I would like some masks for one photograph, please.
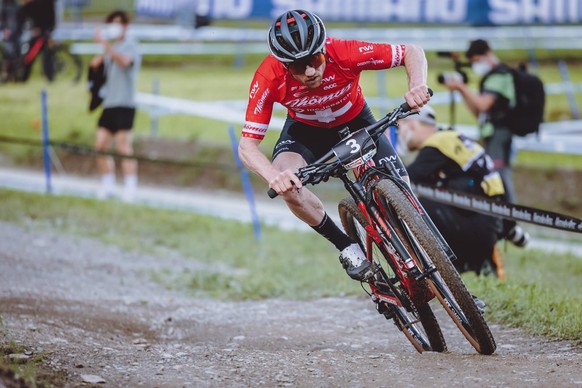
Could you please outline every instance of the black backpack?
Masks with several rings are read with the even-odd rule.
[[[516,105],[509,113],[507,117],[507,123],[510,130],[514,135],[525,136],[531,133],[538,133],[540,125],[543,121],[545,104],[545,93],[543,83],[539,77],[527,71],[523,66],[518,69],[510,68],[514,81],[516,96]]]

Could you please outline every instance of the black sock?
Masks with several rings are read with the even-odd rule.
[[[340,251],[352,244],[355,241],[352,239],[342,231],[338,227],[330,217],[329,217],[326,212],[322,221],[319,225],[315,226],[311,226],[315,231],[324,237],[328,240]]]

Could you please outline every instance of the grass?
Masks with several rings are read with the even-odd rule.
[[[336,258],[337,253],[331,245],[314,233],[284,231],[270,227],[263,227],[263,241],[254,241],[251,225],[182,212],[127,205],[114,202],[106,203],[85,199],[40,195],[0,189],[0,220],[18,224],[34,230],[54,230],[77,236],[88,236],[126,249],[161,255],[169,249],[178,252],[183,256],[207,264],[209,269],[178,272],[169,268],[150,274],[152,278],[172,289],[188,292],[195,296],[244,300],[276,297],[295,299],[306,299],[329,296],[352,295],[364,295],[358,284],[348,279]],[[524,328],[535,334],[582,343],[582,299],[579,279],[582,274],[582,259],[569,255],[552,254],[550,260],[547,252],[528,250],[508,249],[505,258],[508,280],[503,284],[492,278],[480,278],[467,274],[463,275],[470,290],[488,303],[488,320]]]
[[[0,128],[0,134],[40,140],[40,128],[41,116],[40,95],[43,88],[48,91],[49,123],[51,139],[93,145],[98,112],[89,113],[87,109],[89,95],[84,82],[76,84],[63,80],[49,84],[40,75],[40,69],[37,63],[30,81],[25,84],[1,84],[0,105],[0,115],[3,119]],[[151,92],[154,81],[159,80],[162,95],[202,101],[213,100],[246,100],[249,85],[256,67],[263,57],[262,55],[247,55],[243,67],[234,66],[235,56],[178,56],[174,57],[152,56],[145,57],[138,85],[139,92]],[[160,118],[157,136],[182,139],[198,139],[227,146],[229,141],[226,122],[184,115],[168,115]],[[428,83],[438,93],[446,90],[435,81],[439,73],[452,70],[452,63],[447,58],[440,58],[430,51],[427,55],[429,63]],[[560,77],[554,52],[543,52],[540,73],[543,80],[548,83],[560,82]],[[387,87],[389,97],[403,96],[406,87],[406,76],[403,68],[388,70]],[[569,114],[566,95],[549,95],[546,113],[548,121]],[[38,155],[40,150],[36,147],[8,144],[0,144],[0,150],[18,162],[26,160],[32,155]],[[363,72],[360,83],[366,96],[378,96],[378,72]],[[151,136],[150,118],[145,111],[138,111],[135,127],[137,136]],[[458,104],[455,122],[459,124],[474,124],[475,120],[462,103]],[[435,106],[440,122],[444,124],[451,122],[448,105]],[[570,59],[571,80],[576,83],[582,83],[582,72],[574,71],[577,59]],[[520,58],[525,58],[527,53],[517,50],[510,53],[501,51],[500,55],[507,55],[507,60],[515,63]],[[263,143],[264,150],[270,151],[277,138],[277,132],[271,130]],[[471,77],[471,86],[477,87],[476,77]],[[241,125],[235,123],[235,131],[240,131]],[[578,159],[575,163],[579,168],[582,164]],[[386,113],[376,110],[376,116]],[[535,161],[544,160],[545,156],[541,159],[536,155]],[[524,164],[532,158],[525,158]],[[89,56],[83,62],[88,63]],[[519,157],[517,163],[523,163]]]
[[[570,339],[579,344],[582,343],[582,297],[580,283],[582,272],[582,257],[571,255],[550,255],[543,251],[525,251],[514,248],[506,254],[506,264],[511,272],[507,282],[501,283],[491,278],[477,278],[473,276],[465,276],[465,280],[472,291],[487,301],[489,307],[488,318],[504,324],[525,328],[527,331],[553,339]]]
[[[4,381],[1,377],[11,377],[6,382],[10,381],[15,384],[8,387],[56,387],[65,386],[68,382],[68,377],[64,371],[54,370],[47,366],[46,358],[47,354],[42,351],[33,350],[7,340],[1,330],[0,330],[0,384]],[[11,355],[18,355],[26,357],[24,358],[12,358]],[[1,319],[0,321],[0,329],[1,329]]]
[[[345,293],[357,294],[358,287],[347,279],[337,262],[335,250],[328,243],[314,235],[297,232],[281,231],[275,228],[263,228],[264,239],[259,245],[254,239],[251,225],[227,221],[220,221],[210,217],[187,213],[129,206],[119,203],[104,203],[76,198],[41,196],[2,190],[0,196],[3,205],[0,209],[0,220],[47,229],[56,229],[70,234],[98,238],[106,243],[117,245],[126,249],[152,253],[174,250],[186,257],[213,265],[219,263],[229,271],[219,273],[229,280],[226,288],[219,287],[215,282],[211,290],[204,290],[205,286],[217,274],[212,271],[205,273],[177,273],[171,272],[154,274],[160,281],[185,287],[192,283],[191,291],[197,294],[208,291],[212,296],[237,299],[274,297],[297,298],[334,295]],[[196,286],[203,285],[201,289]]]

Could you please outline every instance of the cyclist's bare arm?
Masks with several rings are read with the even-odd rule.
[[[427,62],[424,51],[421,47],[409,44],[405,45],[404,66],[408,76],[408,91],[404,96],[406,101],[413,110],[421,107],[428,103],[430,96],[428,92],[427,79]]]
[[[279,194],[284,193],[294,188],[298,188],[302,187],[302,183],[293,172],[289,169],[281,171],[274,167],[267,157],[263,154],[259,148],[260,140],[247,137],[243,137],[240,139],[238,151],[240,159],[247,168],[259,176],[267,182],[270,188],[274,189]]]

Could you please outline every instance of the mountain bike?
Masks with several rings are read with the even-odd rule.
[[[325,155],[315,162],[299,169],[296,174],[303,184],[318,184],[332,177],[340,179],[350,196],[340,201],[338,208],[341,221],[346,233],[356,241],[365,253],[374,271],[374,276],[362,283],[362,287],[376,306],[378,312],[394,322],[418,352],[429,351],[443,352],[447,350],[445,339],[429,302],[437,299],[453,321],[472,346],[481,354],[493,354],[496,348],[495,341],[486,322],[473,297],[468,291],[452,262],[456,257],[426,212],[408,184],[400,176],[397,170],[390,161],[377,167],[372,159],[376,153],[378,141],[388,128],[398,129],[398,120],[416,113],[405,103],[375,123],[352,132],[346,127],[340,134],[341,140]],[[269,189],[268,194],[272,199],[278,195],[273,189]]]
[[[42,56],[42,71],[47,80],[51,82],[57,79],[69,79],[76,83],[81,80],[83,69],[83,64],[80,56],[69,52],[68,45],[64,43],[55,41],[48,34],[44,34],[32,39],[26,39],[23,37],[20,41],[19,48],[16,53],[9,54],[3,47],[0,50],[0,62],[8,64],[0,66],[8,72],[4,77],[3,82],[11,81],[16,82],[26,82],[30,77],[34,63],[39,56]]]

